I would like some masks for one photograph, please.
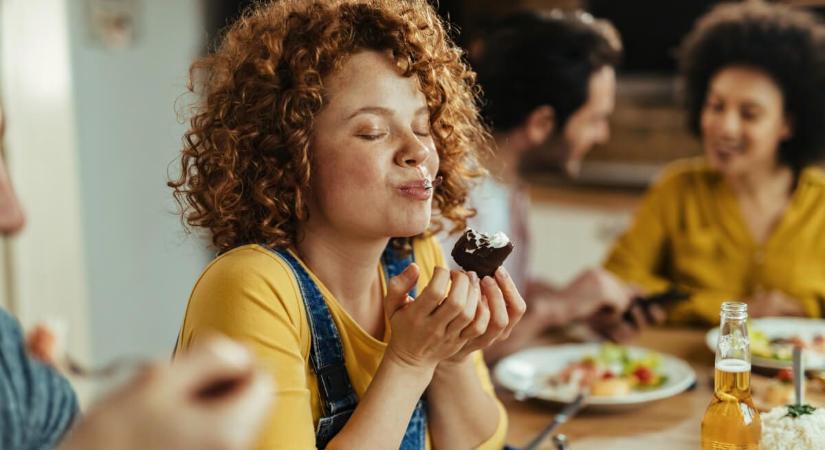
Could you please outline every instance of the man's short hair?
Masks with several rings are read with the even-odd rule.
[[[483,39],[483,49],[476,63],[479,83],[484,93],[483,116],[494,131],[508,131],[520,125],[535,108],[545,105],[553,107],[557,128],[563,128],[570,116],[587,101],[589,82],[592,74],[606,66],[616,66],[620,61],[622,50],[618,32],[607,21],[594,19],[590,14],[583,12],[564,12],[555,10],[548,12],[522,12],[504,18],[491,27]]]

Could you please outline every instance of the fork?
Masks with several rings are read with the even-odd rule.
[[[551,421],[523,450],[535,450],[544,440],[548,436],[557,428],[568,421],[579,411],[585,406],[588,395],[587,391],[577,395],[574,401],[565,406],[559,413],[555,415]],[[565,449],[567,440],[565,435],[554,436],[554,443],[558,449]]]

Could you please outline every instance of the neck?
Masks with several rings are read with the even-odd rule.
[[[304,239],[296,245],[296,250],[303,261],[342,304],[356,308],[358,303],[369,299],[374,292],[378,292],[378,287],[380,283],[378,267],[382,253],[388,243],[388,239],[354,239],[350,236],[344,236],[332,230],[309,225],[302,230]]]
[[[493,176],[507,183],[514,183],[518,178],[518,166],[521,155],[529,149],[529,145],[524,141],[524,137],[517,131],[504,133],[498,133],[494,134],[495,146],[494,152],[484,154],[483,159],[483,163]]]
[[[778,198],[789,198],[793,186],[794,178],[793,171],[787,166],[776,164],[770,166],[749,171],[747,173],[734,176],[726,177],[736,194],[741,197],[747,198],[756,204],[761,205],[773,202]]]

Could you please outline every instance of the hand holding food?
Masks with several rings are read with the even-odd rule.
[[[471,337],[462,333],[464,328],[472,322],[480,297],[480,291],[474,288],[469,275],[456,271],[452,272],[440,267],[436,267],[430,282],[415,300],[407,294],[415,284],[419,276],[418,265],[411,264],[402,273],[390,280],[385,301],[385,310],[392,328],[392,335],[386,351],[385,357],[409,367],[427,370],[434,370],[438,363],[457,354]]]

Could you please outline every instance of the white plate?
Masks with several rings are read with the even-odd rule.
[[[568,402],[570,398],[562,398],[552,389],[537,388],[535,383],[564,369],[569,363],[580,360],[586,355],[596,355],[602,344],[594,343],[537,347],[524,350],[507,357],[497,364],[494,370],[494,377],[500,385],[514,392],[529,392],[536,398],[553,402]],[[591,396],[587,402],[589,406],[606,407],[616,407],[636,405],[673,396],[682,392],[691,386],[696,379],[695,372],[687,363],[680,359],[657,351],[661,356],[661,372],[668,377],[666,382],[658,387],[642,391],[633,391],[627,395],[606,397],[607,396]],[[652,350],[630,346],[626,346],[631,357],[640,357]]]
[[[783,317],[766,317],[750,320],[751,328],[763,332],[769,339],[782,338],[789,338],[796,335],[809,342],[815,334],[825,334],[825,320]],[[825,354],[819,352],[807,351],[802,353],[806,369],[819,370],[825,370]],[[775,369],[792,366],[791,361],[767,358],[752,355],[752,364],[756,366]],[[705,341],[708,347],[715,353],[720,329],[716,327],[708,331]]]

